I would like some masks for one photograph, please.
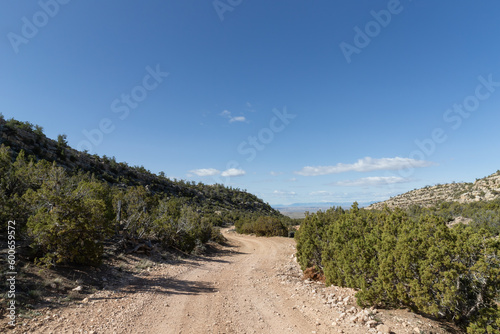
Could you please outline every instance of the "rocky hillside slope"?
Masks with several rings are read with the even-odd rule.
[[[219,184],[209,185],[181,180],[172,180],[163,175],[156,175],[142,166],[130,166],[126,163],[116,161],[114,157],[99,156],[78,151],[68,146],[64,136],[60,135],[57,141],[44,136],[42,128],[27,122],[23,122],[13,119],[5,120],[0,113],[0,145],[9,146],[14,159],[22,149],[27,156],[34,156],[36,160],[43,159],[63,167],[71,173],[84,172],[92,173],[99,179],[104,180],[115,186],[122,187],[140,185],[147,186],[149,190],[153,192],[164,193],[172,197],[185,198],[193,205],[202,205],[213,210],[230,210],[235,209],[252,212],[275,215],[280,215],[278,211],[252,194],[240,189],[229,188]]]
[[[441,202],[452,202],[467,203],[481,201],[489,201],[500,197],[500,170],[482,179],[478,179],[473,183],[460,183],[440,184],[433,186],[429,186],[419,189],[410,191],[406,193],[393,197],[388,200],[370,205],[367,209],[381,209],[386,205],[392,208],[398,207],[402,208],[406,208],[412,205],[417,205],[425,207],[433,206]]]

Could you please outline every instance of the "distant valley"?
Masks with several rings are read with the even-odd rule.
[[[352,203],[348,202],[337,203],[331,202],[313,202],[309,203],[295,203],[287,205],[282,204],[274,205],[272,207],[282,213],[282,214],[291,218],[304,218],[306,212],[312,213],[321,210],[326,210],[332,207],[341,207],[347,209],[351,207]],[[366,207],[376,202],[367,202],[365,203],[358,203],[360,207]]]

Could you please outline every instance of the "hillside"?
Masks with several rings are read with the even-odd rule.
[[[114,157],[99,156],[78,151],[68,146],[63,135],[60,135],[57,141],[45,136],[41,127],[27,122],[23,122],[12,119],[6,120],[0,115],[0,143],[10,148],[13,159],[23,150],[27,156],[34,156],[36,160],[44,160],[54,162],[72,174],[79,172],[88,172],[95,175],[98,179],[106,181],[110,184],[119,187],[126,187],[142,185],[148,188],[152,193],[161,193],[176,198],[183,198],[191,204],[208,208],[213,211],[238,209],[244,211],[275,215],[279,213],[254,195],[239,189],[229,188],[219,184],[209,185],[181,180],[172,180],[162,175],[156,175],[142,166],[130,166],[126,163],[116,161]]]
[[[410,191],[406,193],[393,197],[386,201],[375,203],[367,207],[367,209],[381,209],[386,205],[391,208],[399,207],[400,208],[407,208],[412,205],[416,205],[424,207],[428,207],[433,206],[442,202],[448,202],[469,203],[481,201],[489,201],[500,198],[500,170],[488,176],[477,180],[473,183],[460,183],[440,184]]]
[[[15,294],[1,294],[0,299],[0,319],[6,317],[7,307],[15,296],[16,311],[9,311],[10,326],[15,326],[16,314],[28,318],[38,314],[38,308],[60,306],[85,298],[81,291],[89,292],[104,288],[109,281],[124,284],[123,275],[133,277],[153,264],[209,253],[227,241],[221,233],[221,228],[232,224],[245,232],[266,235],[288,235],[289,218],[282,215],[251,193],[219,184],[210,185],[169,179],[163,172],[158,176],[142,166],[130,166],[113,158],[101,157],[72,149],[67,143],[65,135],[59,135],[57,141],[46,137],[41,127],[12,119],[6,121],[0,113],[0,265],[15,275]],[[7,292],[11,284],[3,277],[0,290]]]

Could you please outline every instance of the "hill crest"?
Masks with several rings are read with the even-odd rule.
[[[459,183],[439,184],[432,186],[427,186],[423,188],[410,191],[393,197],[388,200],[372,204],[366,209],[381,209],[386,205],[391,208],[399,207],[400,208],[407,208],[413,205],[425,207],[433,206],[442,202],[449,202],[468,203],[482,201],[489,201],[500,198],[500,169],[496,172],[483,178],[479,179],[472,183],[463,182]]]
[[[157,175],[148,170],[143,166],[130,166],[124,162],[117,162],[114,157],[100,156],[76,150],[68,146],[65,135],[59,135],[57,140],[50,139],[43,133],[43,129],[39,126],[13,119],[5,120],[0,113],[0,144],[9,147],[13,160],[23,150],[27,156],[31,156],[38,160],[46,160],[50,162],[54,162],[71,173],[81,172],[94,174],[98,179],[106,181],[114,186],[125,187],[142,185],[154,193],[162,193],[172,197],[181,197],[187,199],[191,204],[208,206],[214,211],[236,209],[251,212],[257,212],[265,214],[279,215],[279,212],[253,194],[248,193],[247,191],[218,184],[209,185],[181,180],[170,179],[163,174]]]

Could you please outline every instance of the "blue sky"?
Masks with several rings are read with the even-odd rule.
[[[51,139],[64,132],[71,146],[145,167],[156,173],[163,171],[172,178],[221,183],[250,191],[271,204],[326,202],[378,201],[415,188],[453,181],[471,181],[500,170],[500,42],[500,2],[488,0],[477,3],[470,1],[300,1],[296,0],[256,1],[90,1],[46,0],[27,2],[9,0],[2,2],[0,14],[0,111],[2,115],[41,125]]]

